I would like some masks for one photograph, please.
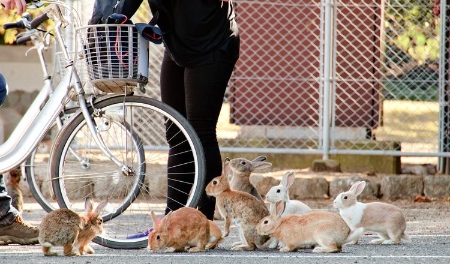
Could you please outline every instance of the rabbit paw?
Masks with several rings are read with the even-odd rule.
[[[280,252],[290,252],[294,251],[294,250],[286,246],[281,248],[280,247]]]
[[[378,245],[384,243],[385,240],[383,239],[376,239],[372,240],[368,243],[374,245]]]
[[[234,246],[230,249],[233,250],[249,251],[250,251],[255,249],[254,245],[253,247],[249,245],[241,244],[239,245]]]
[[[399,244],[399,242],[395,242],[395,241],[388,239],[390,240],[385,240],[381,243],[384,245],[390,245]]]

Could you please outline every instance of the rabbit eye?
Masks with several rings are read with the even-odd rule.
[[[280,193],[282,191],[279,189],[277,189],[277,193]]]
[[[217,180],[214,180],[213,183],[213,185],[217,185],[218,181],[217,183]]]
[[[160,240],[160,235],[157,235],[156,238],[158,240]]]
[[[343,199],[345,200],[349,197],[346,196],[344,196]]]
[[[241,161],[241,165],[246,165],[246,162],[245,161]]]
[[[266,220],[262,223],[267,224],[268,224],[268,220]]]

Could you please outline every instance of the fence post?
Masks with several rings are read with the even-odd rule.
[[[333,38],[332,33],[332,0],[325,0],[324,6],[325,10],[324,19],[324,43],[323,76],[323,118],[322,126],[323,130],[323,160],[329,160],[330,142],[330,137],[331,103],[331,89],[332,81],[331,83],[332,49],[332,42]]]
[[[450,32],[449,28],[450,26],[450,22],[447,18],[450,14],[450,10],[447,9],[447,4],[450,0],[441,0],[439,4],[440,13],[439,15],[441,23],[440,24],[440,42],[439,83],[439,98],[440,106],[439,143],[438,141],[439,148],[439,152],[448,152],[449,150],[448,146],[449,142],[449,127],[450,123],[449,116],[449,101],[450,86],[448,82],[450,78],[448,70],[450,69],[450,35],[449,37]],[[450,174],[450,161],[448,157],[442,157],[439,160],[438,169],[441,173]]]

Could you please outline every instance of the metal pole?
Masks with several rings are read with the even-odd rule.
[[[440,45],[439,68],[439,82],[438,80],[439,94],[440,115],[439,122],[439,140],[438,144],[439,148],[439,152],[448,152],[449,134],[449,116],[448,118],[449,110],[449,98],[448,94],[450,91],[450,87],[448,87],[448,81],[449,77],[447,72],[450,67],[449,59],[450,55],[448,51],[450,42],[449,41],[449,21],[446,19],[449,12],[446,7],[449,0],[441,0],[439,4],[440,8]],[[441,157],[439,160],[438,169],[441,173],[449,174],[449,157]]]
[[[323,160],[329,160],[330,140],[330,119],[331,85],[331,77],[332,47],[332,31],[331,33],[332,25],[331,21],[332,17],[332,0],[325,0],[325,16],[324,45],[324,55],[323,80],[324,86],[323,93],[324,91],[323,100],[323,110],[324,108],[323,117]]]

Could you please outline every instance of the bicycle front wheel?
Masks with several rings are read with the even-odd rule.
[[[152,225],[150,212],[153,211],[163,217],[168,201],[168,189],[172,193],[179,190],[186,199],[179,205],[193,207],[197,205],[204,188],[205,166],[204,156],[200,141],[192,127],[184,117],[172,108],[161,102],[144,96],[114,96],[94,102],[94,106],[90,108],[97,132],[104,146],[127,167],[126,172],[107,157],[94,141],[85,119],[81,113],[74,114],[56,138],[50,161],[52,184],[60,208],[69,208],[77,212],[83,212],[85,197],[93,197],[97,203],[108,200],[109,205],[103,214],[105,234],[93,239],[96,243],[113,248],[142,248],[148,245],[146,232]],[[179,168],[185,167],[184,174],[176,176],[177,182],[168,181],[168,174],[174,172],[167,165],[169,155],[188,155],[192,159],[182,164],[169,164]],[[185,186],[179,189],[180,183]]]

